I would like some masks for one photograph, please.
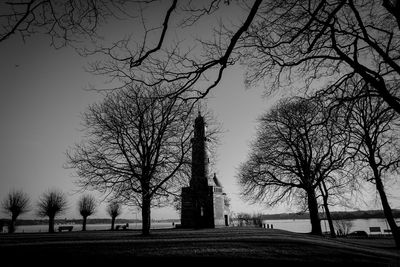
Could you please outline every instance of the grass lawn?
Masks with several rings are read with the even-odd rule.
[[[169,265],[193,267],[199,263],[206,264],[219,264],[226,266],[233,264],[256,264],[262,266],[281,266],[285,264],[294,266],[400,266],[400,250],[395,248],[393,240],[388,238],[360,239],[352,239],[342,238],[334,239],[290,232],[276,229],[271,229],[240,227],[231,227],[227,228],[193,230],[189,229],[174,229],[152,230],[151,235],[146,237],[141,236],[140,231],[129,230],[121,231],[104,231],[66,232],[50,234],[44,233],[32,233],[0,234],[0,250],[1,266],[110,266],[140,266]]]

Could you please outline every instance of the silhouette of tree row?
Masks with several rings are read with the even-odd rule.
[[[381,210],[368,210],[346,211],[331,211],[331,215],[334,221],[336,217],[344,220],[364,219],[379,218],[385,218],[384,212],[380,209]],[[305,219],[309,219],[309,215],[308,212],[298,212],[294,213],[289,213],[267,214],[262,214],[262,220],[273,220],[277,219],[282,220],[290,220]],[[393,213],[396,218],[400,217],[400,209],[393,209]],[[326,219],[325,213],[321,210],[319,216],[323,219]],[[335,205],[330,202],[330,206]]]
[[[59,215],[63,214],[68,208],[68,205],[66,195],[60,190],[53,189],[45,192],[40,196],[37,206],[36,214],[40,217],[48,217],[48,232],[54,233],[55,218]],[[14,233],[16,228],[15,224],[18,216],[31,211],[30,203],[30,199],[26,193],[21,190],[11,190],[2,201],[1,205],[3,213],[11,215],[11,219],[8,225],[8,233]],[[86,231],[86,225],[87,217],[95,213],[98,204],[95,198],[92,195],[86,194],[80,197],[77,204],[77,208],[83,218],[82,223],[82,231]],[[108,203],[106,212],[112,217],[111,230],[114,230],[115,219],[122,213],[122,204],[115,201]]]

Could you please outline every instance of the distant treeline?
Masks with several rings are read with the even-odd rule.
[[[44,219],[20,219],[22,220],[17,220],[17,225],[39,225],[48,224],[48,220]],[[87,220],[87,224],[111,224],[111,219],[107,218],[91,218],[93,219],[88,218]],[[82,224],[82,219],[56,219],[54,224]],[[117,224],[136,223],[141,223],[141,220],[131,219],[119,219],[117,218],[115,223]],[[179,220],[174,219],[166,219],[164,220],[154,220],[151,222],[175,222]],[[10,220],[8,219],[0,219],[0,223],[4,224]]]
[[[347,212],[343,211],[331,212],[332,219],[360,219],[381,218],[385,218],[384,214],[382,210],[369,210],[365,211],[351,211]],[[266,214],[262,215],[262,220],[267,220],[290,219],[309,219],[309,213],[282,213],[278,214]],[[400,218],[400,210],[394,208],[393,212],[394,218]],[[325,214],[320,212],[320,218],[325,220]]]
[[[368,210],[364,211],[351,211],[347,212],[343,211],[331,212],[332,218],[335,219],[360,219],[381,218],[385,218],[384,214],[382,210]],[[261,215],[262,220],[272,220],[295,219],[309,219],[309,213],[305,212],[306,213],[291,213],[269,214],[265,214]],[[22,219],[17,221],[17,225],[37,225],[48,224],[48,220],[44,219]],[[90,224],[111,224],[111,219],[107,218],[88,218],[87,223]],[[82,224],[82,219],[56,219],[55,224]],[[137,223],[141,223],[141,220],[131,219],[116,219],[116,224]],[[161,220],[152,220],[152,222],[179,222],[179,219],[163,219]],[[393,214],[395,218],[400,218],[400,209],[394,209]],[[9,221],[9,219],[3,219],[0,219],[0,223],[5,223]],[[325,220],[325,214],[320,212],[320,218]]]
[[[17,225],[39,225],[48,224],[48,220],[46,219],[21,219],[16,222]],[[56,219],[54,224],[82,224],[82,219]],[[87,224],[111,224],[111,219],[106,218],[92,219],[88,218],[87,220]],[[116,224],[120,224],[131,223],[140,222],[140,220],[120,219],[116,219]],[[0,221],[6,222],[10,220],[8,219],[0,219]]]

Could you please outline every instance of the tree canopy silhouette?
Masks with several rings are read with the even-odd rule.
[[[18,217],[20,215],[29,211],[29,206],[30,200],[27,194],[21,190],[11,190],[3,200],[1,204],[1,205],[3,212],[11,215],[11,221],[9,225],[9,230],[8,228],[9,233],[14,233],[15,231],[15,224]]]
[[[192,103],[175,98],[167,98],[159,97],[169,89],[161,88],[148,88],[144,86],[131,86],[123,90],[110,93],[102,103],[91,105],[83,116],[86,137],[80,144],[76,144],[67,154],[69,168],[74,168],[78,177],[77,184],[83,188],[95,190],[108,194],[109,198],[125,204],[140,207],[142,211],[142,234],[149,234],[150,226],[150,206],[160,206],[168,204],[172,196],[179,194],[181,185],[187,178],[187,168],[190,163],[190,141],[192,130]]]
[[[79,199],[78,204],[78,208],[80,213],[83,218],[82,227],[82,231],[86,231],[86,229],[87,217],[95,213],[96,209],[96,199],[91,195],[84,195]]]
[[[396,224],[393,213],[385,188],[385,183],[389,181],[394,175],[398,174],[398,168],[400,165],[400,141],[398,137],[399,127],[399,114],[392,109],[384,100],[370,93],[369,86],[360,76],[350,79],[330,97],[337,100],[332,100],[332,105],[344,106],[348,111],[348,119],[346,129],[350,132],[351,144],[350,149],[353,161],[357,163],[358,167],[358,178],[361,178],[374,184],[380,198],[385,216],[394,238],[397,247],[400,247],[400,232]]]
[[[122,209],[121,204],[116,201],[111,201],[107,206],[107,210],[106,208],[107,213],[111,216],[112,221],[111,222],[111,230],[114,230],[115,220],[122,212]]]
[[[152,1],[99,1],[29,0],[24,2],[10,1],[4,3],[0,16],[2,28],[0,40],[6,40],[15,33],[27,36],[39,32],[50,35],[53,43],[81,43],[85,37],[97,42],[97,47],[82,53],[101,55],[101,59],[92,65],[92,71],[122,82],[121,89],[126,83],[139,82],[148,86],[179,82],[181,86],[169,94],[179,95],[184,93],[186,97],[203,98],[222,80],[225,71],[229,66],[241,62],[247,69],[247,84],[252,85],[261,81],[266,83],[267,90],[281,89],[285,87],[306,88],[320,88],[321,83],[331,86],[333,90],[343,82],[355,74],[360,75],[369,85],[370,93],[378,96],[400,114],[400,101],[396,85],[400,77],[399,56],[400,21],[399,2],[390,0],[367,0],[363,1],[345,0],[304,0],[270,0],[266,1],[256,0],[250,3],[217,0],[201,1],[182,1],[172,0],[168,2]],[[97,35],[104,25],[123,19],[132,19],[132,25],[143,24],[139,34],[125,33],[129,37],[107,43]],[[210,35],[198,34],[202,37],[180,39],[180,33],[190,29],[195,32],[208,26]],[[217,25],[212,23],[210,18],[216,18]],[[157,18],[153,16],[157,9]]]
[[[54,189],[43,193],[38,202],[38,209],[37,214],[41,217],[49,217],[49,227],[48,231],[53,234],[54,229],[55,217],[60,214],[66,211],[67,207],[67,200],[65,194],[61,191]]]
[[[343,129],[336,123],[341,117],[328,116],[321,103],[301,98],[282,99],[272,110],[260,116],[256,139],[252,142],[250,154],[247,160],[241,166],[238,176],[239,182],[242,187],[242,195],[253,202],[260,201],[272,206],[277,204],[284,200],[300,202],[306,200],[306,206],[309,211],[313,234],[322,234],[321,229],[316,192],[320,183],[335,171],[342,169],[346,162],[348,137],[343,133]]]

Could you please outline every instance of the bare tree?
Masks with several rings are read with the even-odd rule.
[[[354,160],[358,162],[361,167],[364,167],[364,172],[360,172],[360,175],[364,174],[364,178],[375,185],[380,197],[384,213],[392,232],[397,247],[400,247],[400,231],[395,221],[385,190],[384,182],[393,174],[398,174],[398,168],[400,165],[400,141],[398,136],[399,128],[399,115],[380,98],[369,95],[369,85],[362,80],[350,80],[346,85],[345,92],[353,92],[358,95],[363,92],[364,96],[352,102],[347,103],[351,112],[350,114],[349,127],[352,138],[354,156]]]
[[[346,144],[348,141],[340,126],[336,124],[337,116],[334,120],[331,116],[326,117],[322,107],[317,103],[305,99],[295,98],[282,100],[272,109],[260,118],[256,140],[252,143],[249,158],[241,167],[238,175],[239,181],[243,188],[242,194],[248,199],[254,201],[261,201],[269,205],[274,205],[284,200],[290,201],[294,199],[305,199],[309,211],[313,234],[322,234],[321,229],[316,191],[320,183],[333,172],[340,169],[345,165],[347,152]]]
[[[347,149],[346,155],[343,155],[342,163],[342,167],[328,172],[318,185],[318,189],[319,193],[318,198],[321,198],[325,215],[329,225],[331,237],[336,237],[335,225],[331,215],[329,207],[337,205],[350,207],[352,202],[355,200],[361,186],[356,178],[359,169],[357,165],[351,162],[351,155],[349,151],[351,144],[351,136],[348,132],[348,109],[339,103],[337,103],[338,99],[333,99],[329,92],[324,90],[319,90],[310,97],[310,101],[314,101],[323,103],[325,116],[329,117],[335,121],[334,126],[340,128],[343,133],[342,146]],[[340,98],[340,102],[345,101],[345,98]]]
[[[221,79],[224,70],[237,61],[230,57],[241,35],[248,29],[258,10],[262,1],[256,0],[246,19],[233,36],[229,44],[221,47],[215,57],[209,58],[213,53],[205,52],[209,56],[203,57],[198,49],[191,54],[192,48],[180,47],[181,41],[174,38],[178,35],[172,34],[178,29],[185,31],[187,27],[194,27],[202,19],[207,20],[209,15],[213,15],[221,8],[232,6],[231,1],[213,0],[201,2],[171,0],[170,3],[156,0],[144,1],[114,0],[110,1],[101,0],[97,1],[39,0],[30,0],[22,2],[15,1],[7,1],[1,6],[0,21],[2,28],[0,32],[0,42],[17,33],[25,38],[33,34],[43,33],[51,37],[51,43],[55,48],[69,44],[75,45],[86,38],[98,43],[96,49],[83,52],[85,54],[100,54],[106,56],[103,64],[95,64],[93,70],[98,74],[110,75],[114,80],[125,80],[120,88],[133,81],[141,82],[148,86],[180,82],[181,87],[170,93],[176,95],[184,93],[186,97],[205,97],[211,89],[217,85]],[[99,29],[111,20],[113,22],[121,18],[133,18],[132,25],[143,24],[143,31],[137,34],[138,28],[133,26],[135,35],[128,31],[124,36],[136,36],[120,40],[112,40],[109,45],[97,36]],[[158,21],[154,22],[154,10],[160,11]],[[197,82],[206,82],[210,85],[194,87]],[[199,42],[200,46],[206,46],[207,42]],[[186,94],[189,90],[195,94]],[[218,74],[214,75],[215,70]]]
[[[356,206],[356,202],[360,199],[364,200],[365,198],[362,194],[362,183],[357,179],[359,169],[356,164],[352,163],[352,158],[350,152],[351,143],[349,142],[345,145],[348,146],[348,154],[346,158],[346,162],[341,170],[336,170],[324,178],[318,186],[319,192],[319,197],[322,201],[322,206],[324,210],[325,217],[328,222],[331,237],[336,237],[335,225],[336,225],[330,211],[330,207],[337,206],[353,208]]]
[[[18,217],[20,215],[29,211],[29,204],[30,200],[27,194],[21,190],[14,190],[9,192],[2,202],[1,205],[3,212],[11,215],[11,220],[8,229],[9,233],[14,233],[15,231],[15,224]]]
[[[110,202],[107,207],[107,212],[111,217],[111,230],[114,230],[115,220],[122,212],[122,209],[121,204],[115,201],[111,202]]]
[[[316,80],[316,86],[320,87],[320,82],[332,82],[332,91],[344,81],[355,74],[359,75],[370,85],[369,90],[370,94],[378,96],[386,102],[393,109],[400,113],[400,104],[398,90],[392,90],[400,77],[399,58],[399,46],[400,30],[398,22],[399,16],[397,1],[384,0],[380,1],[369,0],[365,1],[344,0],[340,1],[322,1],[311,0],[307,1],[272,1],[258,10],[260,14],[241,40],[241,45],[246,48],[247,52],[243,53],[245,60],[250,68],[248,74],[248,82],[252,83],[273,77],[272,85],[277,88],[285,83],[291,84],[301,77],[304,86],[309,87]]]
[[[239,224],[239,226],[249,226],[249,225],[253,226],[262,227],[262,215],[261,213],[257,213],[251,214],[243,212],[241,212],[236,215],[235,220],[237,220]]]
[[[398,1],[383,0],[379,1],[370,0],[364,1],[345,0],[337,1],[319,1],[315,0],[297,1],[261,1],[257,0],[251,3],[242,3],[241,20],[230,24],[224,17],[224,11],[237,4],[229,1],[207,1],[183,3],[171,0],[169,7],[165,8],[157,34],[153,34],[153,28],[144,26],[145,32],[143,40],[121,40],[111,47],[100,47],[96,52],[106,55],[106,64],[96,64],[93,69],[95,73],[104,74],[129,82],[133,80],[150,85],[180,81],[182,87],[177,89],[176,94],[190,91],[194,92],[193,97],[204,97],[221,81],[225,69],[239,61],[247,67],[247,84],[251,85],[263,81],[269,91],[287,87],[319,89],[323,85],[331,84],[329,89],[333,90],[344,81],[355,74],[362,76],[364,80],[370,84],[370,92],[385,100],[389,105],[399,113],[400,105],[397,89],[392,91],[400,77],[399,59],[400,17]],[[192,40],[196,44],[185,50],[186,42],[181,42],[168,35],[179,28],[194,27],[199,21],[208,19],[210,15],[221,16],[217,27],[212,30],[213,36]],[[173,15],[176,10],[183,11],[182,20],[176,25]],[[132,43],[141,44],[132,49]],[[201,51],[192,47],[203,47]],[[150,0],[149,5],[155,4]]]
[[[238,221],[239,226],[244,226],[248,225],[252,223],[252,218],[251,214],[246,213],[242,212],[237,214],[235,219]]]
[[[328,222],[331,237],[336,237],[335,225],[332,217],[330,211],[329,206],[342,205],[343,201],[348,201],[345,206],[349,206],[350,200],[346,197],[346,193],[349,191],[359,190],[356,182],[357,180],[353,178],[353,173],[347,172],[346,171],[344,175],[339,173],[335,173],[322,179],[320,184],[318,186],[319,191],[325,213],[326,219]]]
[[[330,193],[326,184],[326,180],[329,180],[327,179],[323,179],[325,180],[321,180],[320,184],[318,186],[322,199],[325,212],[326,218],[328,221],[330,232],[331,237],[336,237],[335,229],[334,227],[332,218],[330,212],[328,198],[329,200]],[[334,182],[336,181],[334,180],[333,180]]]
[[[150,207],[168,204],[170,196],[179,193],[179,182],[187,179],[184,167],[190,163],[190,139],[192,131],[191,123],[192,107],[191,103],[174,98],[169,99],[158,97],[168,89],[158,88],[149,88],[142,86],[133,86],[121,91],[110,93],[102,103],[92,105],[84,115],[84,124],[87,135],[81,144],[77,145],[67,153],[69,168],[75,168],[78,178],[78,185],[85,189],[93,189],[108,194],[109,198],[125,204],[140,207],[142,211],[142,233],[148,236],[150,229]]]
[[[172,93],[176,94],[191,91],[194,98],[204,97],[222,80],[224,71],[231,65],[240,62],[247,66],[247,81],[249,85],[262,81],[267,83],[267,88],[272,90],[290,86],[300,87],[299,82],[306,88],[321,87],[321,83],[332,83],[332,91],[351,75],[358,74],[369,84],[370,93],[378,96],[386,101],[390,107],[400,113],[400,101],[396,85],[400,77],[399,57],[400,19],[398,0],[364,1],[344,0],[268,1],[256,0],[251,3],[246,3],[219,0],[199,1],[182,1],[172,0],[163,5],[158,1],[77,1],[55,0],[30,0],[24,2],[10,1],[5,3],[0,16],[3,31],[0,35],[2,41],[18,31],[24,36],[41,30],[64,43],[82,34],[94,38],[99,25],[106,23],[109,18],[118,19],[119,15],[136,19],[132,24],[143,23],[143,32],[122,40],[113,40],[112,45],[101,44],[91,52],[105,55],[105,62],[93,65],[93,71],[98,74],[110,75],[111,79],[123,81],[122,86],[133,81],[143,83],[148,86],[179,82],[181,86]],[[189,27],[195,27],[205,21],[210,21],[210,15],[218,16],[219,26],[208,23],[210,36],[192,39],[193,45],[187,48],[189,42],[180,40],[177,31],[184,31]],[[226,16],[235,7],[240,9],[236,20],[232,23],[232,16]],[[160,12],[156,22],[149,19],[155,8]]]
[[[54,230],[54,225],[56,216],[63,213],[67,208],[67,200],[65,195],[63,192],[53,189],[55,190],[50,190],[42,194],[39,200],[38,205],[38,210],[37,212],[40,217],[49,217],[49,227],[48,231],[53,234]]]
[[[97,37],[98,28],[105,25],[110,18],[117,19],[130,16],[125,11],[130,1],[120,0],[107,1],[103,0],[97,1],[92,1],[80,0],[76,1],[60,0],[32,0],[22,1],[12,0],[0,3],[0,25],[2,26],[0,32],[0,42],[4,41],[17,34],[24,40],[34,34],[43,34],[51,37],[51,45],[57,48],[68,44],[73,45],[87,38],[93,39]]]
[[[166,96],[179,96],[189,99],[195,99],[204,98],[221,81],[224,71],[231,65],[235,64],[239,58],[235,48],[240,38],[249,28],[252,21],[256,15],[263,0],[256,0],[249,11],[241,12],[244,20],[238,22],[241,26],[235,27],[235,32],[228,36],[216,37],[222,31],[214,30],[212,23],[210,32],[216,32],[211,38],[219,39],[219,43],[214,45],[210,40],[191,39],[192,43],[184,42],[174,37],[177,31],[187,31],[188,26],[195,28],[197,23],[202,20],[209,24],[209,15],[215,15],[220,8],[224,9],[230,6],[230,1],[203,1],[199,2],[189,1],[188,2],[172,0],[167,7],[163,6],[161,18],[156,27],[146,25],[146,16],[151,16],[152,12],[141,12],[140,16],[144,31],[140,36],[139,40],[131,37],[115,42],[110,46],[99,46],[87,54],[96,54],[104,56],[104,60],[95,62],[90,69],[93,73],[108,76],[114,81],[118,81],[122,84],[113,88],[121,88],[132,81],[144,84],[148,86],[163,85],[170,83],[179,83],[180,87],[177,87]],[[142,10],[154,8],[158,3],[154,1],[148,1]],[[225,16],[225,21],[232,22],[232,16]],[[216,24],[219,19],[215,19]]]
[[[334,217],[333,215],[334,223],[338,231],[338,235],[341,236],[346,236],[349,232],[353,225],[353,223],[351,220],[342,218],[340,215],[335,215]]]
[[[84,195],[79,199],[78,204],[78,208],[80,213],[83,218],[82,227],[82,231],[86,231],[86,229],[87,217],[95,213],[96,209],[96,199],[91,195]]]

